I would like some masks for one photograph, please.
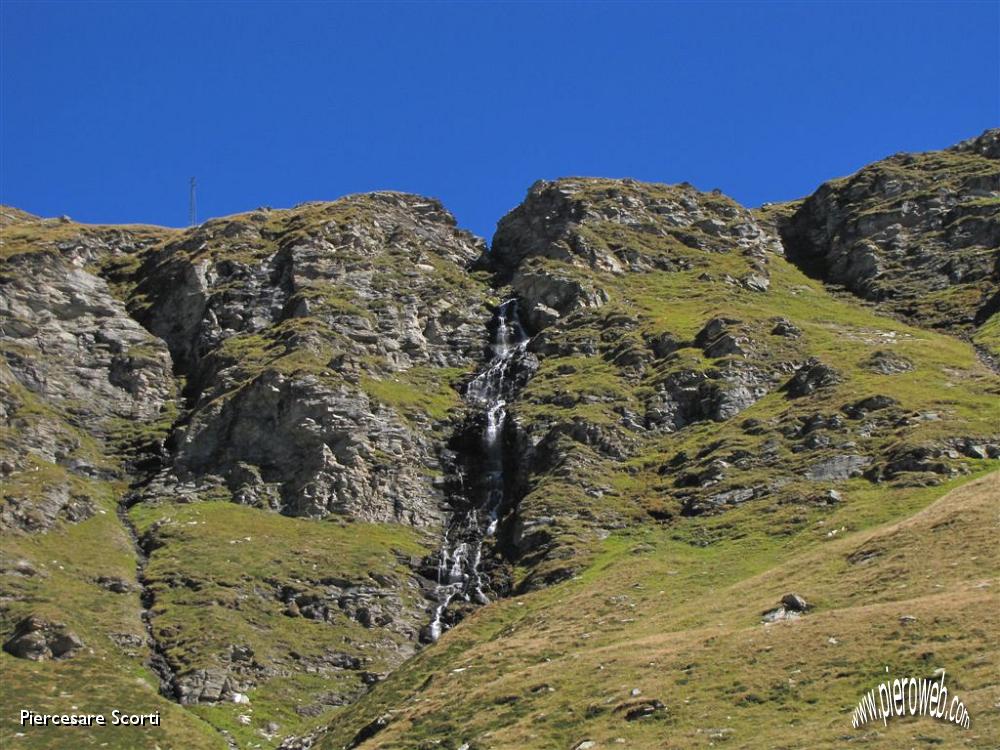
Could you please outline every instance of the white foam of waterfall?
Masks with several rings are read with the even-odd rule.
[[[502,437],[507,415],[505,398],[509,389],[508,378],[511,364],[527,344],[528,339],[518,317],[516,299],[502,302],[495,314],[495,330],[490,347],[491,358],[487,365],[467,386],[466,399],[480,408],[485,416],[483,435],[483,490],[476,504],[461,512],[461,516],[453,518],[441,552],[438,567],[437,603],[429,628],[431,640],[438,640],[443,629],[442,616],[456,597],[486,605],[489,600],[483,590],[480,567],[484,539],[495,534],[504,497],[504,482]]]

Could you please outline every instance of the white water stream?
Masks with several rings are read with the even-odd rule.
[[[507,416],[505,399],[509,390],[510,367],[515,358],[527,345],[528,339],[518,318],[517,301],[513,299],[502,302],[495,314],[495,328],[489,364],[467,385],[466,400],[480,408],[486,416],[482,437],[483,443],[482,488],[476,501],[453,517],[442,548],[438,566],[437,604],[429,629],[430,637],[436,641],[442,633],[442,616],[451,602],[457,597],[482,604],[488,603],[489,599],[484,592],[480,568],[483,540],[496,532],[498,517],[504,498],[504,483],[502,435]]]

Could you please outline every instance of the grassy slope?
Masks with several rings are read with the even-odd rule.
[[[764,484],[780,476],[791,480],[764,501],[770,514],[761,522],[777,534],[789,533],[803,524],[802,498],[837,484],[809,482],[796,477],[810,464],[843,452],[878,456],[905,446],[917,446],[953,436],[994,436],[1000,423],[1000,384],[967,343],[880,315],[851,299],[838,298],[782,258],[769,258],[771,290],[764,294],[719,284],[718,275],[742,273],[746,262],[741,256],[691,253],[694,267],[689,271],[615,275],[588,273],[588,277],[609,293],[610,303],[591,314],[591,334],[596,338],[610,316],[621,314],[638,319],[638,327],[629,334],[640,348],[642,338],[668,332],[683,345],[678,351],[647,369],[637,382],[605,357],[548,356],[513,408],[513,413],[528,419],[582,420],[611,426],[621,421],[617,409],[641,410],[641,398],[665,373],[682,369],[702,370],[727,364],[725,360],[710,360],[690,341],[711,318],[730,317],[753,331],[754,362],[801,361],[811,355],[839,370],[844,382],[806,398],[790,399],[777,389],[734,418],[723,422],[701,422],[663,437],[638,437],[638,446],[625,467],[614,461],[597,462],[591,476],[578,475],[568,480],[546,476],[522,502],[522,507],[536,507],[540,516],[644,520],[648,511],[676,516],[680,511],[672,472],[663,470],[682,450],[692,457],[710,451],[704,462],[740,449],[759,456],[768,440],[778,440],[783,461],[779,468],[729,469],[725,481],[711,491]],[[853,438],[857,446],[796,452],[777,428],[813,414],[838,414],[844,405],[875,394],[891,395],[910,418],[903,424],[877,430],[869,437]],[[862,366],[878,351],[889,351],[913,361],[914,370],[887,376]],[[694,528],[710,539],[740,533],[739,524],[727,514]],[[591,533],[570,528],[564,542],[573,552],[573,567],[585,560]],[[768,334],[778,316],[789,319],[803,331],[799,339],[788,340]],[[562,406],[547,402],[549,393],[590,393],[595,398]],[[611,487],[597,499],[580,490],[581,478]],[[759,420],[767,429],[752,435],[741,426],[748,419]],[[864,482],[851,486],[854,493],[863,488],[879,497],[881,491]],[[957,471],[966,471],[976,463],[962,459],[954,463]],[[902,477],[900,482],[938,481],[927,477]],[[915,419],[919,413],[934,413],[937,419]],[[708,280],[698,278],[708,268],[715,278]],[[857,434],[859,423],[848,419],[849,428]],[[547,561],[542,567],[564,565],[565,561]]]
[[[988,353],[994,357],[1000,358],[1000,313],[996,313],[980,326],[973,338],[974,343],[986,349]]]
[[[457,747],[467,741],[474,748],[572,747],[588,738],[602,747],[707,747],[722,740],[732,747],[839,747],[850,740],[866,747],[897,747],[914,742],[969,747],[996,746],[1000,736],[994,705],[1000,696],[992,666],[996,663],[998,556],[995,544],[998,473],[934,488],[888,490],[870,499],[867,517],[847,506],[783,540],[754,529],[752,507],[733,510],[734,522],[747,521],[747,536],[702,548],[685,543],[669,528],[646,528],[609,537],[587,571],[568,583],[483,608],[348,712],[322,747],[340,748],[357,728],[388,709],[394,718],[365,748]],[[851,730],[850,712],[863,691],[877,684],[887,664],[894,675],[928,675],[938,666],[948,670],[947,684],[965,700],[974,723],[968,731],[925,719],[896,720],[886,729]],[[759,616],[789,590],[803,594],[816,608],[800,620],[763,626]],[[668,708],[649,718],[626,723],[619,707],[644,698],[661,700]],[[829,536],[827,530],[850,525],[858,530]],[[900,624],[903,614],[918,618],[914,624]]]
[[[191,667],[206,667],[206,655],[228,651],[228,644],[252,648],[255,661],[289,673],[268,679],[249,692],[250,706],[226,703],[191,706],[190,710],[214,726],[227,730],[244,747],[271,746],[259,732],[273,721],[280,726],[282,736],[318,720],[298,715],[294,709],[313,703],[318,693],[354,691],[355,673],[331,670],[310,673],[295,662],[316,659],[331,650],[366,659],[365,669],[379,674],[390,668],[385,662],[393,638],[383,631],[378,641],[361,625],[340,613],[330,623],[286,616],[277,592],[283,582],[296,581],[301,591],[324,591],[318,582],[329,577],[377,585],[373,577],[406,581],[410,573],[401,560],[429,553],[428,541],[408,527],[291,518],[226,502],[135,506],[130,513],[141,535],[155,525],[157,545],[146,570],[146,578],[155,595],[153,626],[161,643],[167,643],[170,662]],[[249,726],[239,723],[240,714],[252,717]]]
[[[77,524],[62,524],[45,533],[5,534],[0,549],[0,567],[8,573],[0,580],[4,605],[0,614],[1,631],[8,634],[21,618],[34,613],[65,624],[83,640],[86,649],[69,661],[36,663],[0,653],[0,746],[4,748],[157,747],[224,748],[226,743],[208,725],[158,694],[159,678],[148,669],[138,591],[121,594],[110,592],[96,583],[101,575],[135,582],[136,558],[131,538],[117,516],[117,500],[126,487],[125,482],[81,477],[36,455],[29,455],[30,467],[3,480],[2,494],[27,499],[66,485],[74,495],[89,498],[97,513]],[[73,425],[65,413],[46,403],[15,381],[4,363],[0,371],[7,404],[13,407],[0,438],[0,444],[5,456],[18,453],[26,434],[51,430],[70,457],[78,457],[110,473],[120,468],[113,450],[104,451],[97,440]],[[115,707],[134,713],[162,712],[163,725],[141,729],[113,727],[64,731],[50,728],[22,729],[17,723],[19,709],[41,712],[108,712]],[[28,561],[39,573],[28,578],[10,573],[18,561]],[[132,425],[132,433],[122,440],[149,438],[157,427]]]
[[[250,646],[259,661],[288,668],[292,677],[267,680],[250,693],[251,705],[221,704],[183,708],[158,694],[158,677],[149,670],[138,592],[114,594],[97,585],[97,577],[110,576],[134,583],[136,559],[130,538],[117,516],[117,498],[126,488],[122,483],[75,480],[97,505],[98,514],[80,523],[62,525],[46,533],[6,536],[0,561],[9,570],[18,559],[31,561],[40,576],[8,579],[4,594],[18,597],[4,611],[4,632],[29,612],[68,624],[88,648],[69,661],[36,663],[0,653],[0,746],[31,748],[120,747],[209,748],[226,747],[214,728],[227,730],[243,747],[272,746],[259,732],[273,720],[286,732],[300,731],[325,717],[297,715],[295,708],[313,703],[317,694],[353,691],[354,672],[303,674],[287,656],[292,650],[308,661],[331,650],[363,657],[366,671],[384,672],[387,642],[373,643],[372,634],[344,615],[329,624],[285,616],[274,582],[299,581],[304,589],[327,576],[377,585],[373,578],[406,580],[410,573],[401,560],[430,553],[432,541],[403,526],[309,521],[224,502],[138,506],[130,514],[140,534],[157,524],[157,544],[145,575],[156,596],[154,626],[161,641],[170,643],[174,662],[204,668],[204,653],[223,643]],[[115,707],[134,713],[161,711],[162,727],[139,730],[106,727],[73,732],[33,729],[18,737],[17,711],[25,707],[39,712],[71,710],[74,705],[81,712],[108,712]],[[39,464],[38,482],[60,467]],[[119,647],[111,636],[130,636],[134,644]],[[253,718],[249,726],[239,722],[241,713]],[[64,481],[64,471],[52,481]]]
[[[840,302],[784,261],[771,259],[772,291],[764,295],[698,280],[701,271],[593,276],[613,297],[603,314],[622,308],[640,319],[641,333],[668,331],[687,341],[712,317],[727,314],[753,324],[782,314],[804,329],[803,349],[851,374],[846,383],[816,399],[793,403],[774,392],[729,423],[701,425],[645,443],[627,467],[601,465],[615,492],[597,500],[568,487],[544,487],[526,502],[545,502],[564,513],[617,511],[642,523],[599,542],[590,534],[572,538],[584,569],[571,582],[482,609],[355,707],[329,710],[314,721],[335,721],[338,730],[327,746],[338,747],[386,706],[399,711],[397,720],[366,747],[539,747],[571,747],[581,739],[638,747],[707,745],[714,732],[737,746],[837,746],[850,727],[848,710],[886,662],[897,672],[944,665],[977,722],[961,739],[979,747],[997,743],[992,711],[989,643],[996,641],[995,594],[976,585],[997,573],[997,560],[986,553],[995,535],[996,496],[983,491],[955,507],[954,495],[934,508],[952,509],[961,522],[934,532],[922,526],[886,539],[886,553],[865,566],[849,566],[844,558],[867,543],[872,530],[910,517],[957,483],[931,488],[886,487],[859,480],[838,484],[847,501],[834,509],[782,503],[800,488],[714,516],[652,526],[645,510],[651,502],[676,512],[669,479],[658,471],[675,453],[721,439],[730,448],[759,449],[763,437],[743,434],[739,421],[838,410],[842,404],[877,392],[895,396],[908,411],[935,411],[943,417],[878,441],[996,432],[997,386],[966,344],[874,315],[856,304]],[[26,747],[87,746],[218,747],[221,740],[208,723],[231,731],[244,744],[266,744],[258,732],[271,719],[290,732],[310,725],[291,710],[337,680],[306,675],[288,682],[277,679],[251,694],[251,709],[230,705],[181,709],[156,695],[156,679],[142,664],[145,654],[125,655],[107,637],[108,631],[142,635],[137,594],[110,594],[92,582],[101,572],[132,580],[135,564],[127,535],[113,514],[119,487],[96,488],[105,514],[47,534],[5,542],[5,558],[25,557],[43,566],[47,577],[22,584],[32,589],[23,610],[76,613],[71,624],[93,650],[65,663],[34,664],[2,655],[4,707],[60,708],[70,699],[83,710],[109,708],[108,696],[135,710],[158,707],[171,715],[160,730],[140,740],[134,732],[33,734],[15,740],[7,708],[2,739]],[[419,553],[424,542],[404,530],[307,522],[222,503],[135,509],[133,518],[142,531],[165,516],[174,519],[147,572],[156,585],[185,576],[199,581],[200,590],[163,589],[159,626],[184,623],[192,638],[251,641],[259,654],[290,646],[317,654],[327,643],[324,625],[286,618],[265,598],[246,598],[249,573],[271,565],[284,577],[308,574],[310,568],[396,574],[394,552]],[[634,401],[646,383],[628,382],[603,359],[548,358],[527,393],[591,390],[603,400],[560,407],[526,400],[521,409],[615,423],[614,404]],[[372,396],[402,411],[442,416],[458,403],[451,384],[460,373],[442,369],[366,379],[361,384]],[[232,338],[233,354],[251,372],[259,366],[311,371],[315,364],[304,352],[287,354],[265,337]],[[758,615],[791,588],[817,604],[818,610],[798,623],[762,628]],[[669,706],[662,717],[627,723],[614,710],[634,686]],[[874,351],[889,348],[918,364],[912,373],[878,376],[856,366]],[[924,721],[890,727],[885,743],[920,734],[953,742],[961,730]],[[266,560],[249,546],[229,543],[247,536],[289,553]],[[737,258],[713,256],[714,274],[746,270]],[[925,575],[943,571],[959,583],[940,592]],[[701,351],[688,346],[679,353],[708,368]],[[915,626],[899,627],[900,613],[919,617]],[[919,550],[924,569],[910,563],[906,550]],[[208,519],[208,534],[186,533]],[[960,461],[955,464],[981,472],[983,463]],[[240,712],[253,716],[250,728],[237,723]],[[736,474],[734,481],[751,483],[758,477]],[[807,457],[787,454],[790,468]]]
[[[40,573],[36,577],[8,580],[5,594],[16,594],[21,600],[9,603],[5,613],[4,630],[21,617],[33,612],[67,624],[84,641],[86,648],[71,660],[60,662],[33,662],[0,653],[0,746],[5,748],[156,747],[225,748],[225,743],[209,726],[158,694],[159,679],[145,665],[147,654],[140,617],[141,606],[137,591],[118,595],[101,588],[95,580],[103,575],[134,582],[136,561],[131,541],[116,514],[117,494],[125,488],[102,482],[103,492],[91,491],[99,510],[92,518],[42,534],[9,536],[4,539],[2,559],[6,566],[17,560],[29,560]],[[131,713],[162,712],[162,726],[149,728],[96,727],[71,731],[48,728],[23,729],[17,725],[18,711],[23,708],[40,712],[108,712],[117,707]],[[130,637],[135,645],[117,646],[111,635]]]

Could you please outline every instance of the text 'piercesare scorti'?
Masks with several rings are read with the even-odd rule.
[[[140,714],[135,714],[115,709],[108,714],[100,713],[67,713],[47,714],[25,709],[20,709],[20,726],[64,726],[68,727],[77,726],[160,726],[160,712]]]

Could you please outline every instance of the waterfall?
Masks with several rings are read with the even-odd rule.
[[[500,510],[504,500],[503,431],[507,416],[506,399],[510,389],[510,370],[515,358],[526,347],[528,339],[518,317],[516,299],[509,299],[499,306],[494,317],[495,328],[487,366],[472,379],[466,388],[465,399],[484,415],[485,422],[481,437],[483,460],[480,491],[469,500],[468,506],[456,512],[451,521],[442,547],[437,570],[436,606],[429,628],[429,635],[434,642],[440,637],[442,630],[442,616],[451,602],[457,597],[485,605],[489,600],[483,589],[480,565],[484,540],[496,532]]]

